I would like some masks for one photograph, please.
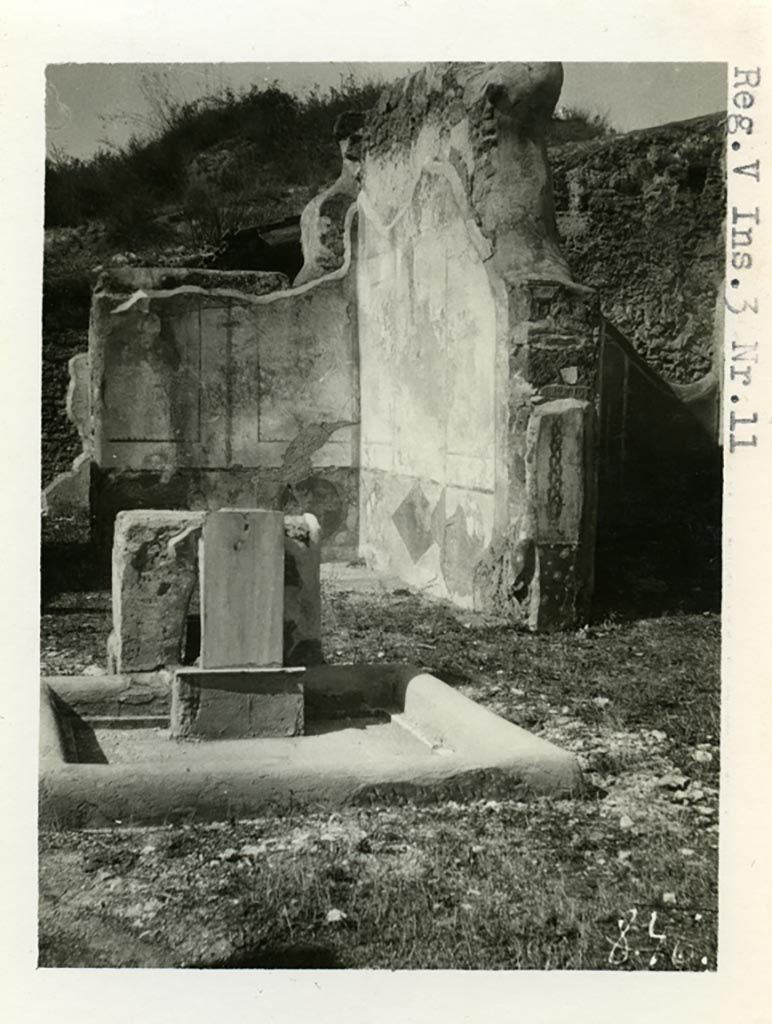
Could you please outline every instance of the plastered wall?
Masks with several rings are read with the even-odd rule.
[[[362,544],[378,565],[438,594],[472,605],[474,567],[492,538],[494,517],[496,402],[496,307],[486,271],[444,168],[422,168],[409,201],[387,225],[367,198],[388,189],[388,177],[402,172],[398,162],[383,161],[369,173],[360,211],[359,287],[362,375]]]
[[[573,284],[558,245],[543,131],[560,90],[560,65],[432,65],[386,90],[366,129],[358,212],[357,290],[362,402],[360,524],[362,553],[373,566],[465,607],[496,609],[540,629],[576,622],[585,614],[591,586],[594,513],[593,427],[599,335],[594,293]]]
[[[358,503],[359,398],[355,299],[348,265],[335,274],[299,289],[287,289],[279,274],[171,273],[158,270],[126,270],[105,275],[95,291],[91,318],[90,355],[94,469],[91,510],[98,522],[110,523],[119,509],[140,507],[201,509],[232,506],[282,508],[289,512],[313,511],[321,523],[327,557],[344,556],[356,551]]]

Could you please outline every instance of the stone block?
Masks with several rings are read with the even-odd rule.
[[[142,672],[180,663],[187,614],[198,574],[197,541],[204,514],[199,512],[143,510],[122,512],[116,518],[112,560],[112,587],[113,633],[110,643],[111,666],[118,672]]]
[[[176,672],[172,683],[171,738],[230,739],[264,737],[288,737],[302,735],[304,718],[303,668],[261,669],[180,670]]]
[[[113,673],[151,671],[159,667],[179,664],[185,638],[186,619],[198,579],[199,564],[198,549],[206,513],[141,510],[122,511],[117,517],[113,555],[113,630],[108,641],[108,672]],[[281,633],[283,641],[282,662],[286,665],[308,665],[321,663],[320,526],[313,515],[284,516],[284,612]]]

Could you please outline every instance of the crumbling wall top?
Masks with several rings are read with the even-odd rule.
[[[488,249],[489,271],[494,268],[500,279],[514,285],[528,277],[571,282],[571,276],[559,247],[546,147],[546,130],[564,79],[560,63],[433,63],[384,89],[377,105],[368,117],[363,144],[362,190],[359,199],[383,225],[393,224],[413,200],[416,184],[422,175],[443,173],[452,183],[460,210],[467,207]]]
[[[385,87],[374,110],[369,114],[365,135],[365,149],[372,156],[396,147],[410,145],[426,121],[435,121],[451,127],[467,116],[481,122],[495,111],[526,130],[543,134],[543,127],[557,103],[563,80],[562,66],[559,62],[537,63],[517,63],[451,62],[427,64],[414,73]]]
[[[286,290],[290,286],[287,277],[277,272],[239,271],[223,271],[193,268],[135,267],[109,268],[101,272],[96,282],[95,291],[116,294],[130,294],[140,289],[144,291],[169,291],[184,287],[192,287],[207,290],[219,290],[238,291],[255,296]]]

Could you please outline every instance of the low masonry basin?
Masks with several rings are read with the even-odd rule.
[[[41,705],[39,812],[41,824],[80,827],[177,822],[187,820],[224,820],[296,808],[408,800],[425,801],[503,796],[574,795],[581,787],[581,772],[574,756],[491,713],[430,674],[402,665],[318,666],[292,672],[292,687],[303,687],[302,735],[246,736],[242,738],[171,738],[173,672],[96,677],[49,677],[42,680]],[[243,678],[233,692],[244,693]]]

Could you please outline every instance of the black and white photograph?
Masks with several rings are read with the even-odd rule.
[[[673,45],[624,60],[619,49],[577,60],[569,44],[511,48],[499,39],[459,60],[457,47],[389,47],[385,59],[282,59],[254,45],[255,59],[186,59],[184,49],[76,59],[51,47],[39,67],[37,334],[23,339],[35,356],[38,488],[31,595],[39,669],[13,675],[31,705],[29,870],[36,946],[24,950],[38,979],[116,978],[218,978],[252,986],[305,978],[363,980],[354,1020],[392,1020],[367,1004],[367,978],[493,978],[494,985],[551,979],[622,986],[663,974],[724,994],[725,965],[742,963],[739,874],[759,863],[758,903],[769,902],[768,808],[752,782],[770,776],[762,744],[770,648],[762,589],[766,563],[770,414],[759,387],[770,378],[764,340],[766,81],[758,49],[675,58]],[[734,566],[754,567],[738,545],[744,538],[759,545],[758,578],[741,592]],[[744,642],[742,600],[754,606],[752,643]],[[490,1019],[483,997],[461,1020]],[[764,938],[748,927],[749,966]],[[710,1007],[718,1022],[733,1003],[724,995]],[[742,732],[738,715],[756,706],[759,718]],[[592,1019],[621,1019],[608,1002]]]

